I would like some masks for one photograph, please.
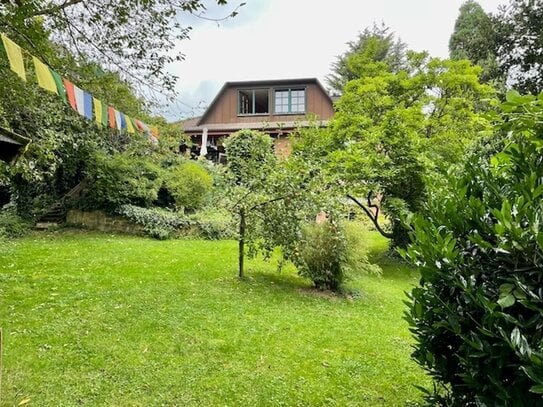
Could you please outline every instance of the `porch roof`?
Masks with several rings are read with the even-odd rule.
[[[290,131],[299,127],[308,127],[315,126],[323,127],[328,124],[328,120],[310,121],[306,120],[293,122],[280,122],[270,121],[258,122],[236,123],[210,123],[203,125],[195,125],[195,122],[199,119],[197,118],[180,123],[184,131],[189,134],[200,133],[207,127],[209,133],[232,133],[241,130],[249,129],[262,131],[265,132],[280,132],[283,130]]]

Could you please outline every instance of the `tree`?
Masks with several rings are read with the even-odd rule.
[[[370,28],[365,28],[363,32],[359,33],[358,38],[354,41],[347,42],[348,50],[336,58],[336,61],[332,65],[332,73],[327,76],[327,81],[330,87],[338,93],[342,93],[343,88],[348,81],[365,76],[370,76],[375,71],[379,72],[384,67],[393,72],[397,72],[404,68],[406,45],[400,39],[396,39],[394,33],[390,32],[390,29],[383,24],[379,26],[375,24]]]
[[[229,137],[224,144],[228,157],[226,179],[228,190],[227,196],[232,199],[231,210],[235,211],[239,219],[238,251],[239,257],[239,278],[244,277],[244,260],[246,243],[252,243],[256,238],[259,218],[246,220],[260,204],[269,200],[267,184],[267,177],[274,169],[276,161],[272,151],[272,141],[267,135],[254,131],[239,131]]]
[[[459,161],[466,147],[477,137],[477,133],[488,128],[488,121],[481,115],[494,101],[494,92],[491,87],[480,83],[478,79],[480,68],[472,66],[468,61],[454,61],[429,58],[426,54],[408,53],[406,68],[394,74],[383,64],[380,71],[350,81],[345,85],[343,95],[336,104],[336,113],[327,130],[301,133],[303,140],[295,145],[295,152],[306,156],[308,160],[317,160],[330,183],[341,186],[344,192],[366,212],[378,227],[378,218],[372,208],[381,206],[386,209],[392,224],[392,234],[380,229],[383,235],[394,238],[391,244],[401,246],[407,244],[406,230],[401,226],[400,217],[407,212],[416,212],[425,196],[425,177],[439,179],[449,166]],[[358,196],[369,197],[364,204]]]
[[[22,46],[28,49],[47,62],[62,74],[65,59],[75,55],[79,60],[84,59],[98,64],[118,73],[122,79],[141,89],[150,88],[173,90],[176,78],[165,70],[167,65],[174,61],[184,59],[182,54],[173,52],[177,41],[188,38],[191,27],[183,27],[180,21],[182,15],[189,13],[202,16],[206,9],[205,0],[188,0],[116,1],[50,0],[20,1],[15,0],[4,2],[0,5],[0,31],[7,33]],[[212,3],[224,6],[228,0],[216,0]],[[46,43],[50,33],[54,44]],[[237,8],[227,16],[236,16]]]
[[[309,168],[294,161],[278,161],[273,152],[271,138],[266,134],[250,130],[242,130],[230,136],[225,142],[228,161],[225,176],[225,196],[229,198],[224,204],[237,215],[239,222],[239,278],[243,277],[245,252],[247,248],[250,255],[262,253],[267,259],[278,246],[284,259],[293,259],[297,243],[301,234],[302,225],[310,216],[314,216],[322,208],[315,192],[319,189],[314,185],[320,181],[312,177]]]
[[[534,406],[542,404],[543,384],[542,307],[543,231],[540,220],[543,216],[541,146],[543,110],[539,100],[532,96],[521,96],[515,92],[509,92],[500,119],[495,123],[493,136],[505,142],[503,149],[494,154],[477,151],[456,171],[451,171],[445,188],[433,189],[423,211],[412,220],[413,242],[405,256],[417,266],[421,276],[419,285],[411,291],[408,321],[416,342],[413,357],[434,379],[434,392],[427,393],[429,405],[464,406],[469,405]]]
[[[536,95],[543,91],[543,49],[542,45],[543,31],[543,2],[539,0],[511,0],[509,5],[501,7],[499,13],[493,18],[497,33],[499,63],[501,72],[505,76],[512,87],[523,93],[529,92]]]
[[[469,60],[474,64],[482,67],[482,72],[480,78],[482,82],[492,82],[495,84],[499,84],[504,88],[505,82],[498,68],[497,51],[497,41],[495,29],[492,19],[475,0],[468,0],[460,6],[459,15],[456,20],[454,30],[449,41],[449,47],[450,59],[457,60],[465,59]]]

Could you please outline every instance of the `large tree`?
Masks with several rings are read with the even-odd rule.
[[[347,43],[348,48],[346,52],[338,56],[332,64],[332,71],[327,77],[327,81],[329,85],[335,92],[342,93],[343,88],[348,81],[364,76],[371,75],[378,72],[384,67],[393,72],[397,72],[404,68],[405,64],[406,50],[406,44],[401,41],[390,29],[383,24],[374,26],[365,28],[358,36],[356,40]]]
[[[407,242],[407,236],[399,220],[402,213],[417,211],[425,196],[425,177],[432,177],[432,181],[438,181],[443,173],[452,165],[460,160],[466,148],[479,132],[487,128],[488,123],[482,114],[487,106],[492,103],[494,93],[492,87],[479,83],[480,68],[473,66],[467,61],[455,61],[430,58],[425,54],[409,53],[405,69],[393,74],[383,64],[381,71],[349,81],[344,88],[343,95],[336,104],[336,113],[328,129],[300,132],[300,139],[295,145],[295,153],[319,162],[324,179],[338,186],[362,207],[379,228],[377,217],[370,207],[384,207],[392,223],[392,233],[383,231],[384,236],[392,237],[394,245],[404,246]],[[359,196],[369,197],[364,202]]]
[[[455,60],[466,59],[483,68],[481,75],[481,81],[486,82],[491,81],[495,82],[503,81],[500,70],[498,68],[497,53],[497,41],[495,29],[491,18],[475,0],[468,0],[460,6],[459,15],[455,23],[454,31],[450,38],[449,43],[450,58]]]

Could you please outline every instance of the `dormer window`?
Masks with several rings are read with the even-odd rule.
[[[266,89],[244,89],[238,91],[238,115],[250,115],[269,114],[269,89],[265,88]]]
[[[293,88],[291,89],[279,89],[275,90],[275,113],[278,114],[305,113],[306,109],[306,105],[305,88]]]

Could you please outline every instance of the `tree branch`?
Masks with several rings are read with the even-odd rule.
[[[58,13],[65,10],[65,9],[75,5],[79,3],[83,2],[83,0],[65,0],[62,4],[56,5],[51,6],[28,14],[25,18],[29,18],[54,14]]]
[[[257,208],[271,203],[289,198],[290,198],[296,195],[297,194],[291,194],[289,195],[283,196],[275,198],[256,204],[249,209],[249,211],[252,211]]]
[[[367,207],[361,203],[358,199],[349,194],[345,195],[350,199],[362,209],[370,219],[380,234],[385,237],[391,239],[393,238],[393,234],[382,229],[378,222],[379,208],[377,205],[371,203],[372,192],[370,191],[367,197]],[[376,209],[375,214],[370,210],[372,208]]]

